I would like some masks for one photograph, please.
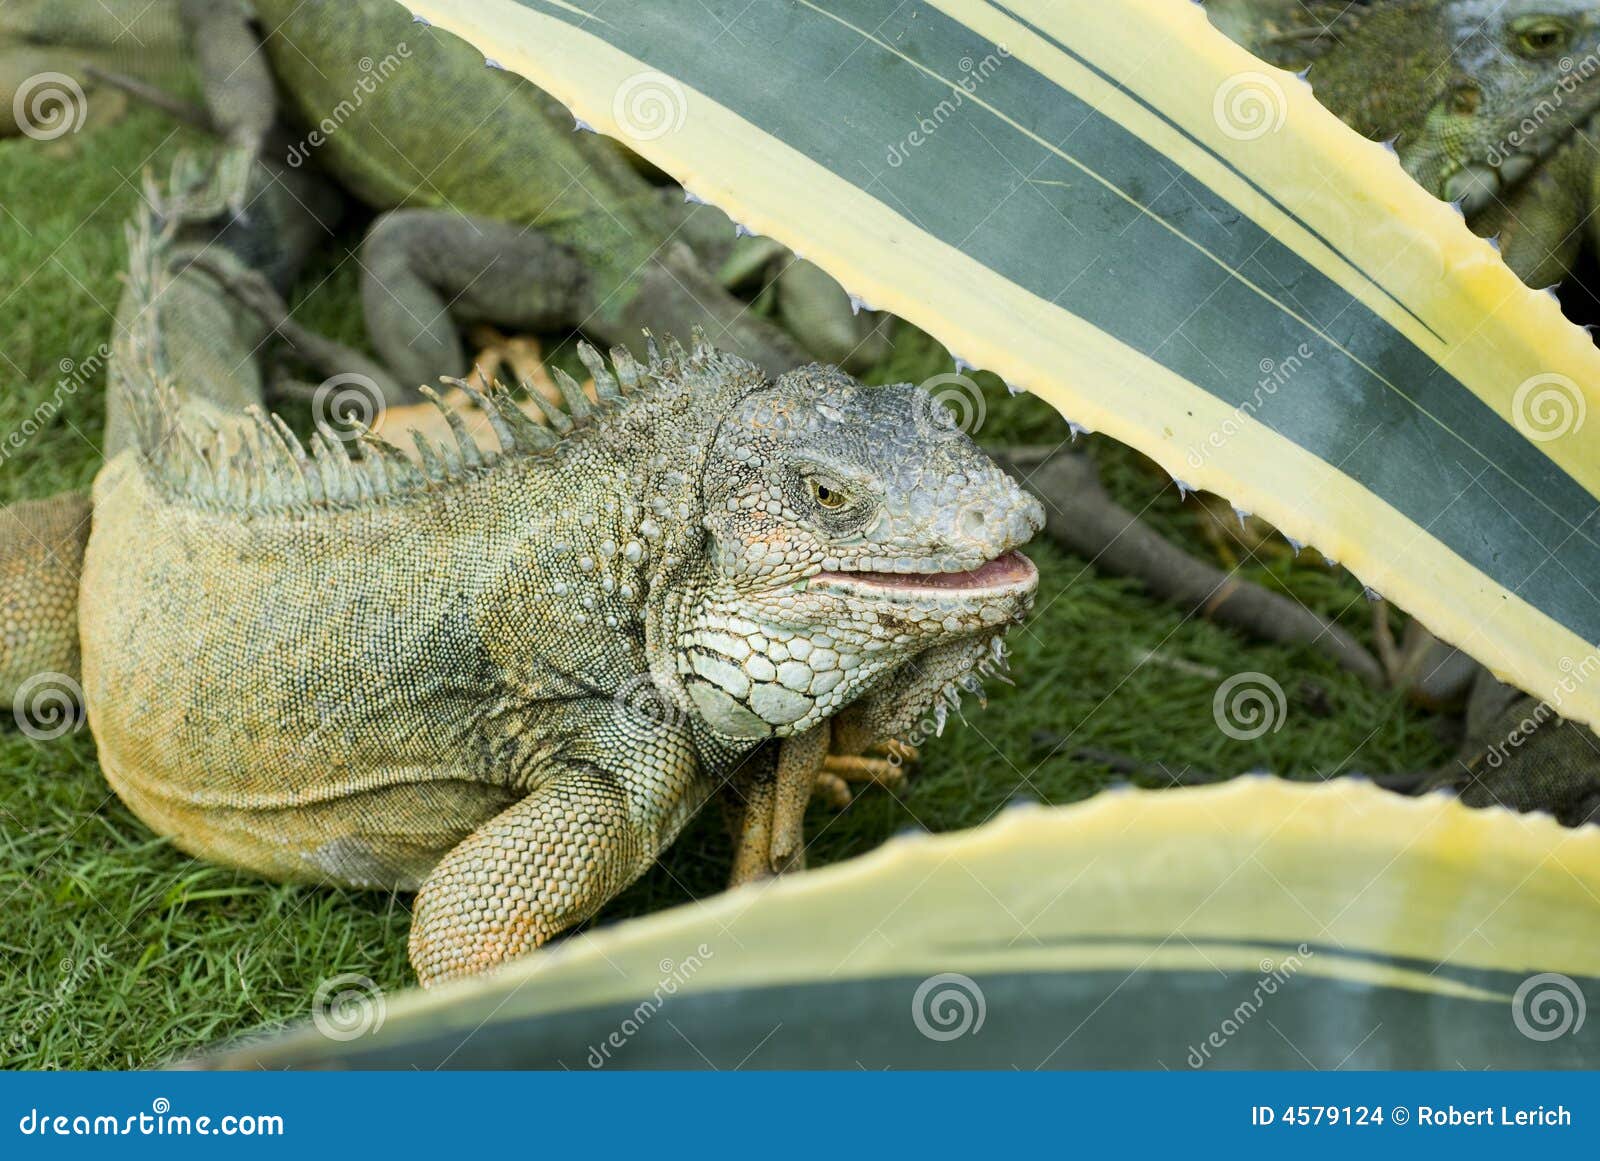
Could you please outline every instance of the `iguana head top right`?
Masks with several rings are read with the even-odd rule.
[[[1211,0],[1206,7],[1219,28],[1274,64],[1299,71],[1307,67],[1318,99],[1368,137],[1398,140],[1403,165],[1425,188],[1473,214],[1498,193],[1523,178],[1600,109],[1600,6],[1592,0],[1295,0]]]

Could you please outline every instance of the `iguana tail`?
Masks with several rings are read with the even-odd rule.
[[[137,442],[132,404],[166,394],[174,383],[181,387],[180,409],[198,427],[232,428],[249,406],[263,402],[262,371],[257,354],[266,336],[265,328],[235,305],[213,273],[190,262],[203,251],[216,266],[242,272],[247,264],[229,248],[241,240],[232,234],[212,236],[203,228],[190,229],[207,212],[203,193],[198,206],[190,196],[207,185],[204,166],[188,155],[177,160],[165,191],[147,177],[142,202],[126,229],[128,257],[124,291],[118,307],[107,373],[105,455],[108,461]]]
[[[91,523],[91,498],[86,492],[67,492],[45,499],[18,502],[0,509],[0,696],[12,706],[17,725],[25,730],[41,724],[37,712],[60,712],[63,691],[76,701],[81,697],[78,622],[78,592],[83,558]],[[147,208],[129,232],[129,296],[134,302],[113,342],[108,376],[113,385],[110,396],[124,398],[156,392],[162,366],[155,305],[160,279],[161,242]],[[112,419],[132,430],[131,418]]]
[[[0,510],[0,696],[12,705],[19,725],[26,729],[33,717],[31,692],[64,689],[79,697],[80,664],[77,613],[79,578],[90,525],[90,500],[86,493],[68,492],[47,499],[18,502]]]

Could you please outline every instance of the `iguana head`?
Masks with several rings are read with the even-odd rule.
[[[1451,48],[1448,60],[1439,62],[1437,95],[1415,124],[1402,131],[1401,154],[1406,169],[1426,188],[1449,201],[1460,200],[1469,215],[1481,210],[1506,189],[1523,179],[1600,109],[1600,8],[1591,0],[1458,0],[1445,6]]]
[[[678,629],[676,671],[697,716],[716,734],[737,739],[792,735],[830,716],[918,655],[962,638],[997,634],[1029,609],[1038,578],[1033,565],[1016,550],[1043,526],[1043,509],[973,443],[925,391],[909,385],[865,388],[840,371],[808,366],[744,395],[717,426],[702,486],[706,557],[702,583]]]
[[[1317,98],[1365,136],[1395,139],[1406,171],[1437,196],[1462,203],[1469,216],[1506,188],[1523,180],[1600,108],[1600,7],[1592,0],[1241,0],[1208,0],[1207,11],[1222,30],[1274,64],[1296,71],[1306,69]]]

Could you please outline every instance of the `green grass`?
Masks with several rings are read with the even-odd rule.
[[[392,990],[411,983],[405,957],[408,900],[384,895],[280,886],[196,862],[157,840],[107,791],[86,731],[46,744],[0,730],[0,1063],[13,1067],[124,1067],[157,1064],[227,1036],[306,1015],[319,981],[350,971]],[[994,686],[989,707],[925,745],[922,771],[902,798],[871,791],[841,815],[814,809],[810,861],[816,866],[864,853],[905,827],[947,830],[980,823],[1018,795],[1059,804],[1089,796],[1114,777],[1071,753],[1089,747],[1227,774],[1262,768],[1301,777],[1416,768],[1443,756],[1437,723],[1353,679],[1310,650],[1261,645],[1142,596],[1133,583],[1103,576],[1047,544],[1033,552],[1042,573],[1037,615],[1012,637],[1015,687]],[[122,258],[121,226],[134,204],[141,167],[163,173],[178,146],[200,144],[151,113],[140,112],[54,143],[0,142],[0,207],[7,243],[0,255],[0,367],[11,383],[0,402],[0,431],[14,431],[56,388],[62,359],[83,360],[108,338]],[[0,501],[87,485],[97,468],[102,384],[97,378],[3,466]],[[728,843],[714,811],[697,820],[658,866],[605,911],[606,923],[715,893],[727,871]],[[1097,439],[1094,448],[1112,492],[1166,534],[1207,555],[1199,511],[1135,453]],[[1242,569],[1244,576],[1294,595],[1365,638],[1368,610],[1355,580],[1283,551]],[[1287,727],[1249,743],[1231,740],[1212,721],[1212,697],[1219,680],[1246,669],[1272,674],[1288,693]],[[312,272],[303,318],[347,340],[357,338],[356,270],[338,246]],[[990,381],[982,440],[1055,443],[1065,436],[1061,420],[1037,399],[1010,399]],[[951,369],[941,350],[908,331],[875,379],[920,379]],[[1035,738],[1041,733],[1072,738],[1059,750]]]

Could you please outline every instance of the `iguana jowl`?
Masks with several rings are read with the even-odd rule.
[[[113,371],[137,418],[140,444],[112,460],[97,478],[79,612],[86,705],[107,780],[141,818],[191,852],[280,877],[419,890],[411,938],[412,962],[424,983],[484,970],[585,918],[645,869],[714,788],[775,739],[817,738],[833,728],[860,744],[906,730],[937,695],[997,649],[999,635],[1030,606],[1037,573],[1016,550],[1040,528],[1042,511],[916,387],[863,388],[841,372],[813,365],[769,381],[755,365],[700,344],[640,364],[619,348],[612,367],[586,353],[602,402],[596,407],[567,379],[567,411],[549,410],[556,432],[530,422],[502,391],[481,399],[503,447],[425,447],[421,468],[370,433],[358,459],[323,432],[308,456],[283,425],[261,415],[237,455],[194,441],[177,424],[160,362],[159,309],[166,264],[153,254],[148,226],[134,237],[131,286],[144,300],[133,350]]]

